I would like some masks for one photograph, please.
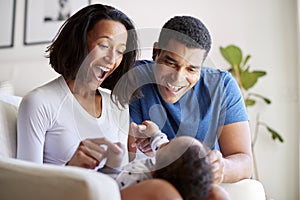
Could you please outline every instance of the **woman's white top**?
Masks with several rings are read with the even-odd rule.
[[[99,118],[93,117],[83,108],[72,94],[63,77],[60,77],[32,91],[24,97],[19,108],[18,121],[17,150],[17,158],[30,161],[37,163],[50,163],[59,165],[63,165],[71,159],[81,141],[87,138],[97,138],[104,137],[113,142],[120,142],[124,144],[127,151],[127,143],[129,128],[129,112],[128,107],[122,109],[112,102],[109,91],[99,89],[102,99],[102,112]],[[123,164],[128,163],[128,154],[126,151]]]

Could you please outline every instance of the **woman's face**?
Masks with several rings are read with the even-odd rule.
[[[87,33],[87,46],[89,53],[85,63],[87,63],[88,68],[86,74],[86,78],[89,85],[92,90],[97,89],[101,84],[120,64],[122,60],[124,53],[126,49],[127,35],[127,31],[125,26],[121,23],[116,21],[110,20],[102,20],[95,24],[92,30]]]

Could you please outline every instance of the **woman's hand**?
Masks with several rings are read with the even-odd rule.
[[[224,171],[225,161],[223,157],[221,152],[216,150],[213,150],[209,152],[208,157],[210,161],[212,167],[212,171],[214,175],[214,183],[222,183],[224,178]]]
[[[81,141],[77,149],[70,160],[68,161],[66,165],[68,165],[82,167],[90,169],[94,169],[107,155],[107,153],[106,149],[101,145],[106,145],[112,151],[116,153],[120,153],[120,148],[118,147],[113,143],[109,141],[105,138],[95,138],[91,139],[88,139]]]
[[[120,168],[122,163],[125,152],[125,145],[119,142],[115,143],[114,142],[115,147],[119,149],[119,152],[115,152],[114,150],[109,147],[108,146],[107,153],[107,160],[105,166],[116,169],[116,168]]]

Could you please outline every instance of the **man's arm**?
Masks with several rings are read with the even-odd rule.
[[[238,122],[226,125],[223,126],[220,131],[219,142],[220,149],[222,154],[221,158],[213,164],[213,168],[215,175],[215,177],[219,177],[219,182],[235,182],[246,178],[250,178],[252,173],[252,162],[251,139],[251,135],[248,121],[244,121],[242,122]],[[217,156],[213,150],[210,157]]]

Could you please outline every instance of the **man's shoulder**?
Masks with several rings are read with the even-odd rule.
[[[148,64],[154,64],[154,61],[153,60],[149,60],[143,59],[141,60],[137,60],[135,64],[137,65]]]
[[[202,67],[201,70],[201,78],[203,79],[204,83],[206,82],[210,83],[215,82],[219,82],[221,81],[225,83],[232,79],[234,79],[233,78],[230,72],[226,71],[226,70],[214,68],[206,67]]]
[[[201,70],[201,76],[202,74],[209,75],[221,75],[223,76],[229,74],[229,72],[225,70],[216,68],[206,67],[202,67]]]
[[[137,60],[134,68],[132,72],[133,72],[133,77],[135,77],[135,83],[137,88],[139,88],[142,86],[149,84],[155,83],[155,80],[153,70],[154,66],[154,62],[149,60]]]
[[[135,69],[140,72],[141,71],[146,72],[148,73],[153,71],[154,61],[150,60],[137,60],[135,63]]]

